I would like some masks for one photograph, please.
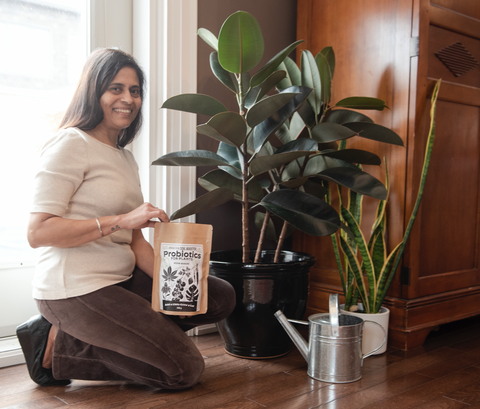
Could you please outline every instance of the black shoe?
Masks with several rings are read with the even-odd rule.
[[[53,377],[52,370],[42,367],[42,364],[46,348],[51,324],[40,315],[33,317],[28,321],[17,327],[16,332],[21,345],[27,366],[31,379],[39,385],[43,386],[58,385],[67,385],[72,382],[69,380],[58,380]]]

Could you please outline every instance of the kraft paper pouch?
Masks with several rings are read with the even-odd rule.
[[[191,223],[172,223],[156,223],[154,237],[154,271],[152,297],[152,309],[168,315],[175,315],[190,316],[207,313],[208,291],[207,282],[213,229],[211,225]]]

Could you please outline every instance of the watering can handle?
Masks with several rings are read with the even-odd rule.
[[[362,358],[362,360],[372,355],[381,348],[383,347],[387,339],[387,334],[383,326],[376,322],[368,320],[364,320],[364,323],[369,322],[367,323],[372,323],[380,327],[382,330],[384,334],[384,339],[382,343],[376,348],[368,353],[363,355]]]
[[[332,329],[332,335],[338,338],[339,334],[339,305],[338,294],[330,294],[329,299],[329,305],[330,321]]]

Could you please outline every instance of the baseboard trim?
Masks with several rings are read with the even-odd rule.
[[[25,359],[18,340],[19,339],[15,336],[0,338],[0,368],[21,364],[25,363]]]
[[[186,332],[187,336],[197,336],[204,335],[210,333],[217,332],[217,328],[215,324],[206,324],[208,325],[199,326],[192,329]]]

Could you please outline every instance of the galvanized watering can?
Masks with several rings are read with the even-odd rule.
[[[339,315],[338,294],[331,294],[329,301],[329,313],[323,314],[316,314],[309,316],[308,321],[288,320],[280,310],[274,314],[308,363],[308,375],[314,379],[325,382],[334,383],[345,383],[357,381],[362,377],[362,371],[363,359],[371,355],[383,346],[386,341],[386,332],[379,324],[372,321],[366,321],[358,317],[344,314]],[[364,322],[372,322],[381,327],[384,334],[384,339],[381,345],[366,354],[362,355],[362,337]],[[309,345],[305,340],[290,322],[309,325]]]

